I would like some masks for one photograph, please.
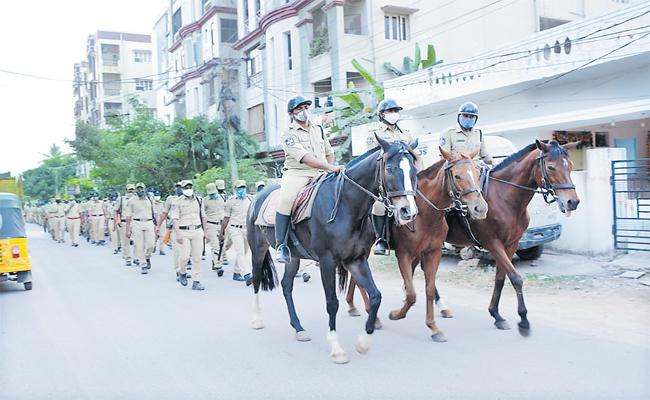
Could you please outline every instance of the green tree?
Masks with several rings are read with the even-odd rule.
[[[22,174],[24,193],[31,199],[48,199],[54,197],[57,193],[62,196],[65,192],[65,182],[70,178],[75,176],[76,172],[77,161],[74,155],[68,154],[62,154],[58,146],[54,145],[50,148],[50,152],[37,168],[31,169],[26,171]]]
[[[207,184],[213,182],[217,179],[222,179],[225,181],[226,191],[230,193],[234,184],[231,179],[229,167],[214,167],[207,170],[202,173],[196,175],[194,185],[198,193],[205,194],[205,188]],[[269,179],[262,164],[252,159],[245,159],[238,161],[238,173],[239,179],[243,179],[247,182],[247,186],[250,191],[255,190],[254,186],[257,181]]]

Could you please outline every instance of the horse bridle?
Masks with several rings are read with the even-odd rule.
[[[551,182],[546,171],[546,162],[545,160],[548,155],[541,150],[539,150],[539,154],[536,159],[541,175],[541,184],[538,190],[525,186],[517,184],[490,176],[489,179],[508,184],[521,189],[541,194],[547,204],[551,204],[557,201],[558,197],[555,191],[557,190],[570,189],[575,189],[575,185],[572,183],[557,183],[555,184]],[[530,172],[534,174],[534,169]]]
[[[467,215],[468,209],[467,205],[464,204],[461,199],[465,196],[471,193],[482,193],[481,187],[473,187],[465,189],[461,191],[456,185],[451,169],[460,164],[473,163],[473,160],[467,159],[460,159],[452,162],[446,161],[443,167],[445,173],[445,177],[449,185],[449,192],[451,199],[451,206],[444,208],[439,208],[432,202],[418,189],[417,191],[420,196],[428,205],[437,210],[447,212],[453,210],[459,211],[463,216]]]

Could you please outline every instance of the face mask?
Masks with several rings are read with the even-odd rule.
[[[191,189],[186,189],[182,190],[182,194],[187,197],[191,197],[193,194],[193,189],[189,188]]]
[[[154,200],[158,201],[159,200],[161,199],[161,196],[154,196]]]
[[[264,190],[265,187],[264,186],[260,186],[257,188],[257,192],[259,192],[263,190]]]
[[[462,116],[464,115],[459,115],[458,120],[459,125],[460,125],[462,129],[468,130],[472,129],[476,122],[476,117],[469,117],[469,118]]]
[[[237,188],[236,190],[236,194],[237,198],[242,199],[245,197],[246,193],[246,189],[244,188]]]
[[[126,197],[129,199],[133,197],[134,197],[134,193],[130,192],[127,192]]]
[[[217,199],[217,193],[210,193],[209,195],[209,199],[213,200]]]
[[[294,117],[297,121],[301,122],[305,122],[309,118],[309,114],[307,110],[301,110],[301,111],[295,114],[294,113]]]
[[[183,190],[181,188],[177,188],[175,189],[175,193],[177,196],[181,196],[183,194]]]
[[[136,193],[139,197],[143,197],[145,195],[145,191],[137,191]]]
[[[384,118],[385,121],[392,125],[393,125],[399,120],[400,116],[401,115],[397,112],[392,112],[390,113],[385,113],[383,118]]]

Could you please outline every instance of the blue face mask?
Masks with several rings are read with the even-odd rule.
[[[472,129],[476,122],[477,118],[475,117],[464,117],[463,115],[459,115],[458,120],[459,125],[465,130],[469,130]]]
[[[144,196],[145,195],[145,191],[136,191],[136,194],[140,197]]]
[[[236,194],[237,198],[242,199],[245,197],[246,193],[246,189],[244,188],[236,188]]]
[[[209,199],[214,200],[218,199],[217,198],[217,193],[210,193],[209,195]]]
[[[182,188],[176,188],[175,191],[176,196],[182,196],[183,192]]]

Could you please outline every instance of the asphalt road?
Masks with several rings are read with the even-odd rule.
[[[318,275],[309,283],[296,282],[295,299],[302,322],[314,340],[304,343],[295,342],[280,290],[262,295],[262,313],[267,328],[256,332],[250,328],[252,291],[227,275],[218,279],[204,260],[204,292],[195,292],[176,283],[169,256],[154,256],[152,273],[142,276],[137,268],[125,267],[120,257],[112,255],[109,247],[93,247],[84,243],[78,248],[54,243],[34,225],[29,228],[29,244],[34,266],[34,289],[28,293],[15,283],[0,283],[0,399],[233,399],[238,398],[317,399],[522,398],[611,399],[650,398],[650,346],[627,342],[611,335],[564,329],[548,314],[541,323],[535,319],[536,296],[527,296],[533,334],[522,338],[517,330],[497,331],[486,311],[490,292],[480,291],[484,302],[472,305],[446,297],[457,317],[437,321],[450,340],[446,343],[432,343],[424,325],[424,307],[418,303],[404,321],[388,321],[388,309],[401,303],[401,291],[398,280],[378,279],[384,298],[380,312],[385,328],[372,336],[372,350],[363,356],[354,351],[354,339],[362,331],[363,319],[348,317],[342,303],[338,319],[340,341],[350,357],[350,364],[336,365],[330,362],[324,298]],[[503,305],[504,316],[516,327],[516,308]],[[595,320],[613,317],[595,314]],[[504,297],[514,297],[510,291]]]

